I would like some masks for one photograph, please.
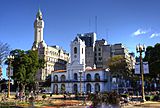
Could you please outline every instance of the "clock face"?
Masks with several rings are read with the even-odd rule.
[[[42,26],[42,22],[38,22],[37,24],[38,26]]]
[[[74,55],[74,58],[77,58],[77,55]]]

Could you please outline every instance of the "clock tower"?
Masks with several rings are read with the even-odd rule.
[[[36,19],[34,23],[34,27],[35,31],[34,36],[34,42],[32,48],[34,50],[36,50],[37,49],[40,42],[43,42],[43,36],[44,22],[42,18],[42,13],[40,9],[39,8],[37,15],[36,14]]]

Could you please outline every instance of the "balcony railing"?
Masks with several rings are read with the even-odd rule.
[[[77,80],[73,79],[71,80],[67,80],[63,81],[65,80],[61,81],[62,80],[58,81],[51,81],[51,83],[75,83],[73,82],[77,83],[75,82],[79,83],[80,81],[81,80]],[[108,79],[92,79],[88,80],[90,79],[86,79],[81,81],[81,82],[108,82]]]

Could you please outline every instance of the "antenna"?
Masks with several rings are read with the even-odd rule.
[[[91,32],[91,18],[89,18],[89,32]]]
[[[97,35],[97,16],[95,16],[95,31]]]
[[[107,28],[106,30],[106,34],[107,44],[109,44],[109,32],[108,34],[109,30]]]

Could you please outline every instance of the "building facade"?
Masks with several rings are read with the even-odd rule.
[[[86,57],[85,56],[85,47],[86,49],[85,41],[84,41],[78,37],[76,37],[74,41],[72,41],[70,46],[71,48],[71,62],[67,65],[67,69],[65,70],[60,70],[54,71],[52,72],[51,81],[51,92],[56,93],[62,93],[66,92],[73,93],[81,93],[94,92],[92,93],[99,92],[110,91],[111,86],[110,79],[110,74],[108,70],[92,68],[90,67],[86,67],[85,62]]]
[[[85,46],[85,50],[86,54],[85,52],[86,60],[85,58],[86,66],[92,67],[93,69],[94,63],[94,50],[96,38],[96,33],[93,32],[91,33],[77,34],[78,37],[85,42],[86,48]]]
[[[36,19],[34,23],[34,31],[35,29],[34,38],[34,42],[32,48],[32,50],[38,50],[38,53],[39,57],[44,58],[45,62],[46,60],[45,67],[44,69],[39,69],[36,76],[37,81],[43,81],[45,80],[47,76],[51,74],[51,71],[57,70],[66,69],[66,65],[69,60],[69,53],[68,53],[60,47],[58,46],[48,46],[45,42],[43,38],[44,21],[43,20],[42,16],[42,12],[39,10],[36,16]]]
[[[85,57],[86,57],[85,61],[86,63],[86,67],[89,67],[94,68],[96,65],[96,68],[101,68],[105,69],[108,68],[108,60],[112,57],[117,55],[121,55],[124,56],[129,66],[129,68],[134,68],[135,61],[134,57],[130,54],[129,53],[128,49],[121,43],[114,44],[112,45],[107,43],[105,39],[97,40],[96,39],[96,33],[92,32],[94,33],[87,33],[81,34],[77,34],[77,38],[78,37],[85,42],[86,47],[85,52],[86,52]]]

